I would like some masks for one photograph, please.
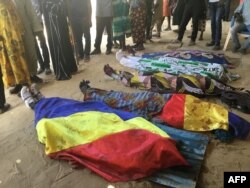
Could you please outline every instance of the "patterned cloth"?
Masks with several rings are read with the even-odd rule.
[[[126,86],[133,87],[141,89],[155,92],[160,93],[181,93],[190,94],[198,97],[211,96],[220,96],[223,92],[235,90],[235,88],[229,86],[223,83],[210,78],[197,75],[189,75],[181,74],[177,76],[161,72],[151,73],[143,73],[133,74],[129,72],[125,71],[119,71],[115,70],[107,64],[104,67],[104,73],[112,78],[122,82]]]
[[[146,118],[153,116],[153,121],[166,123],[168,125],[179,129],[183,129],[193,131],[200,131],[223,130],[228,131],[235,137],[242,139],[246,139],[250,131],[250,123],[237,115],[230,112],[227,109],[220,105],[204,101],[191,95],[179,94],[167,94],[161,95],[149,92],[135,93],[125,93],[117,91],[106,91],[93,88],[88,88],[83,94],[87,96],[87,100],[102,101],[109,105],[115,109],[131,110],[133,113],[142,115]],[[156,97],[157,100],[154,99],[152,104],[151,102],[152,98]],[[156,111],[153,113],[152,105]],[[160,109],[163,105],[164,107]]]
[[[15,86],[13,85],[19,84],[30,83],[30,77],[26,62],[24,58],[23,59],[24,53],[24,48],[21,35],[23,34],[23,30],[22,26],[13,3],[8,0],[0,0],[0,65],[2,70],[3,78],[4,83],[6,87]]]
[[[147,119],[149,119],[154,115],[160,113],[166,101],[170,98],[171,94],[166,94],[162,95],[158,93],[150,92],[147,91],[135,93],[127,93],[116,91],[106,91],[94,88],[92,88],[85,91],[84,96],[84,100],[87,101],[97,101],[106,103],[109,106],[113,108],[130,112],[132,112]]]
[[[218,79],[218,80],[227,81],[229,76],[226,69],[223,65],[217,64],[218,59],[223,59],[222,57],[218,58],[214,58],[214,54],[206,52],[207,53],[199,53],[198,55],[195,53],[191,53],[183,51],[155,53],[144,55],[142,57],[134,56],[125,56],[120,50],[116,55],[117,60],[123,65],[132,68],[142,71],[150,72],[154,71],[159,72],[165,72],[171,74],[177,75],[182,74],[186,74],[191,75],[196,74],[204,76],[207,76]],[[224,58],[224,63],[228,62]]]
[[[130,36],[131,34],[131,25],[129,15],[129,5],[127,1],[128,0],[113,0],[113,36],[114,40],[119,40],[123,39],[124,35]]]
[[[143,4],[144,6],[141,5],[140,7],[136,8],[131,8],[130,10],[131,26],[133,42],[137,44],[139,43],[143,43],[145,38],[146,20],[146,5]]]

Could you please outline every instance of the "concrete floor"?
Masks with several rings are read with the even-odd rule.
[[[0,173],[0,187],[9,188],[77,188],[81,187],[88,188],[136,188],[140,187],[145,188],[149,187],[156,188],[161,186],[145,181],[111,184],[86,169],[77,170],[73,169],[65,162],[52,160],[45,156],[44,151],[44,146],[38,142],[35,129],[33,124],[34,116],[33,111],[27,108],[19,97],[11,94],[11,97],[6,90],[7,100],[12,106],[10,110],[0,116],[0,164],[1,168]],[[246,141],[236,140],[233,143],[225,144],[215,140],[211,136],[211,141],[208,146],[205,159],[202,168],[197,187],[200,188],[223,188],[223,172],[228,171],[250,171],[250,136]],[[48,82],[40,85],[42,93],[47,97],[52,97],[56,96],[81,100],[83,99],[78,87],[79,82],[83,79],[87,79],[91,81],[91,86],[109,90],[118,90],[130,92],[137,91],[134,89],[128,88],[113,80],[107,78],[103,72],[103,66],[108,63],[115,68],[130,70],[121,66],[116,60],[114,54],[107,56],[103,54],[101,55],[92,57],[89,63],[80,62],[79,71],[71,80],[65,81],[56,81],[53,76],[49,77],[41,75]],[[243,56],[226,51],[226,55],[235,58],[241,62],[238,68],[230,71],[239,73],[243,78],[230,84],[234,86],[250,89],[250,81],[249,77],[250,64],[249,60],[250,54]],[[154,42],[156,43],[146,44],[146,52],[167,50],[165,42]],[[204,41],[197,41],[197,45],[191,49],[201,49],[210,50],[204,46],[210,40],[210,28],[207,24],[207,30],[204,36]],[[162,41],[176,38],[175,34],[171,31],[166,31],[162,33]],[[228,23],[223,23],[224,30],[222,43],[224,42],[228,28]],[[188,40],[186,36],[190,34],[188,30],[185,36],[183,49],[187,49]],[[235,112],[250,121],[250,116],[236,111]],[[105,46],[106,38],[104,37],[103,42],[102,51],[105,52]],[[127,41],[131,44],[131,40]]]

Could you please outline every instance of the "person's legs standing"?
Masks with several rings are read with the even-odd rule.
[[[39,68],[37,72],[37,74],[40,74],[44,72],[45,68],[44,62],[42,56],[38,45],[38,41],[36,41],[35,46],[37,55],[38,65],[39,63]]]
[[[226,0],[225,2],[225,6],[224,19],[225,21],[229,21],[230,20],[229,16],[230,18],[230,11],[231,1],[233,0]]]
[[[78,58],[83,59],[84,57],[83,45],[82,41],[83,29],[82,23],[78,22],[77,22],[72,19],[71,22],[73,32],[76,45]]]
[[[218,5],[218,4],[217,2],[216,8],[215,23],[215,45],[214,49],[216,50],[220,49],[220,44],[222,32],[222,16],[224,15],[222,15],[224,7],[223,5]]]
[[[197,37],[199,24],[200,14],[197,13],[199,12],[195,13],[197,12],[193,12],[192,21],[193,28],[192,29],[191,40],[189,44],[190,46],[195,44],[196,39]]]
[[[106,55],[107,55],[111,53],[112,45],[113,45],[112,40],[113,40],[112,37],[113,39],[112,35],[113,37],[112,24],[112,17],[109,17],[105,18],[105,25],[108,37],[107,35],[107,39],[106,51]]]
[[[101,49],[100,46],[101,46],[103,31],[104,33],[105,24],[102,17],[96,17],[96,37],[94,46],[95,48],[93,52],[91,53],[92,55],[96,54],[100,54],[101,53]]]
[[[210,16],[211,20],[211,42],[207,43],[207,46],[214,46],[215,44],[216,28],[216,3],[209,3]]]
[[[90,56],[91,42],[90,27],[86,26],[85,28],[84,26],[83,33],[84,31],[85,45],[84,58],[84,62],[85,60],[86,62],[90,60],[90,58],[89,54]]]
[[[190,20],[192,15],[192,10],[191,10],[187,8],[185,8],[182,19],[179,29],[178,38],[179,41],[182,41],[186,28],[186,27]]]
[[[242,24],[235,24],[231,29],[232,45],[232,52],[236,52],[241,47],[238,36],[238,33],[247,29],[245,24],[241,23]]]
[[[45,70],[45,74],[47,75],[51,74],[50,63],[50,59],[48,47],[46,43],[46,41],[45,37],[43,33],[41,33],[38,37],[40,42],[40,46],[42,51],[43,62]]]

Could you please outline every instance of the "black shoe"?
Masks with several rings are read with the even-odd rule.
[[[45,68],[45,74],[48,75],[52,74],[52,72],[50,68]]]
[[[212,49],[212,50],[217,51],[221,49],[221,46],[219,45],[214,45]]]
[[[13,87],[14,88],[9,89],[9,93],[12,94],[17,94],[21,91],[22,87],[22,85],[20,84],[18,84]]]
[[[107,49],[105,54],[108,55],[112,53],[111,49]]]
[[[101,50],[99,49],[94,49],[91,53],[90,55],[94,55],[101,54]]]
[[[206,43],[207,48],[208,47],[210,47],[215,45],[215,42],[211,41],[212,42]]]
[[[6,103],[5,103],[3,108],[0,108],[0,114],[4,113],[5,112],[10,108],[10,104]]]
[[[31,82],[36,83],[43,83],[43,79],[42,79],[39,77],[35,75],[34,76],[30,76]]]
[[[44,72],[46,70],[43,68],[39,68],[37,71],[37,73],[38,75]]]

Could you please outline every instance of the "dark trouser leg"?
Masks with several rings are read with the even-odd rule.
[[[3,108],[5,103],[6,103],[5,95],[4,90],[4,86],[2,78],[2,72],[0,67],[0,108]]]
[[[45,69],[46,68],[50,68],[50,59],[49,52],[45,39],[43,40],[45,41],[40,41],[40,46],[42,50],[43,60],[45,61],[43,61]]]
[[[241,23],[243,24],[236,24],[231,28],[231,32],[232,42],[233,48],[237,49],[241,47],[240,42],[238,37],[238,33],[247,29],[245,24]]]
[[[85,46],[85,52],[84,50],[85,54],[85,55],[89,55],[90,53],[91,45],[91,41],[90,28],[88,27],[86,27],[82,30],[84,30]]]
[[[150,39],[152,38],[153,29],[155,25],[157,20],[156,21],[156,16],[152,16],[152,19],[149,33]]]
[[[113,42],[111,41],[113,41],[112,37],[113,39],[112,35],[113,37],[112,24],[112,17],[107,17],[109,18],[105,18],[105,24],[108,37],[107,38],[107,44],[106,46],[108,50],[111,50],[112,48]]]
[[[231,1],[233,0],[226,0],[225,3],[225,8],[224,17],[225,21],[228,21],[229,19],[230,13],[230,9]]]
[[[45,68],[44,62],[39,48],[38,43],[39,42],[35,41],[35,46],[37,57],[37,58],[40,68],[44,70]]]
[[[210,3],[209,6],[210,6],[210,10],[211,24],[211,34],[212,38],[211,42],[214,43],[215,43],[216,29],[216,11],[217,3]]]
[[[222,32],[222,14],[223,8],[222,6],[218,6],[217,4],[216,13],[215,24],[216,28],[215,31],[216,32],[215,37],[215,45],[218,45],[219,47],[220,44]]]
[[[96,17],[96,37],[94,47],[98,50],[100,50],[101,40],[102,42],[102,36],[104,31],[105,25],[105,21],[104,23],[103,18],[99,17]]]
[[[83,31],[82,27],[82,23],[76,22],[72,20],[71,22],[74,36],[75,41],[77,49],[77,53],[80,58],[83,58],[84,56],[83,46],[82,39]]]
[[[152,37],[152,33],[150,32],[151,30],[152,18],[152,14],[148,15],[147,14],[146,23],[146,37],[147,39],[151,39]]]
[[[186,8],[185,8],[182,19],[179,29],[178,38],[178,40],[182,41],[186,28],[186,27],[190,20],[192,15],[192,10],[190,10]]]
[[[124,52],[126,49],[126,44],[125,39],[125,35],[123,35],[123,37],[119,40],[120,46],[120,47]]]
[[[198,14],[194,14],[193,12],[194,15],[192,17],[192,22],[193,26],[192,30],[191,39],[192,41],[196,41],[196,39],[198,32],[199,23],[200,15]]]
[[[157,29],[157,33],[160,34],[162,29],[162,25],[164,21],[165,17],[161,17],[163,18],[159,18],[157,21],[156,25]]]

